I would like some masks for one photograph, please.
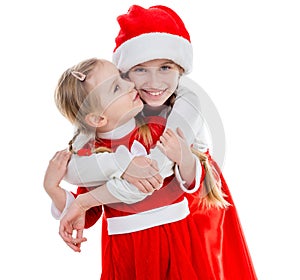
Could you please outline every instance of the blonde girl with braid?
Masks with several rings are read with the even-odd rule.
[[[45,175],[44,185],[45,189],[53,201],[52,210],[53,215],[60,220],[60,235],[70,248],[77,252],[81,252],[81,243],[87,240],[83,236],[83,229],[92,226],[103,213],[102,252],[102,274],[101,279],[117,279],[113,275],[122,275],[123,279],[133,279],[138,272],[140,280],[150,275],[151,279],[162,279],[166,275],[171,275],[165,279],[174,279],[178,272],[176,265],[170,270],[169,260],[182,263],[181,274],[198,276],[200,272],[200,265],[203,260],[196,254],[200,249],[199,237],[192,235],[197,231],[189,232],[190,227],[196,229],[196,225],[192,218],[184,189],[199,189],[202,172],[199,160],[192,153],[183,136],[179,139],[172,131],[168,131],[162,135],[165,125],[165,119],[160,117],[150,117],[145,119],[141,128],[134,117],[143,109],[143,104],[132,82],[123,79],[114,65],[108,61],[95,59],[91,59],[82,62],[66,71],[59,80],[55,95],[56,104],[61,113],[77,128],[78,132],[88,135],[91,139],[81,150],[75,150],[71,140],[70,151],[59,151],[50,162]],[[72,154],[87,156],[100,152],[104,155],[119,149],[129,149],[134,157],[134,149],[147,154],[159,139],[164,149],[168,149],[169,141],[176,149],[178,159],[183,153],[191,160],[179,163],[177,178],[172,174],[167,177],[160,189],[152,190],[151,194],[142,192],[133,186],[120,184],[118,179],[112,179],[97,188],[78,187],[77,192],[73,194],[62,189],[60,185],[69,159]],[[139,261],[146,259],[153,264],[160,265],[158,270]],[[194,240],[194,247],[188,246],[190,238]],[[189,255],[195,255],[193,263],[188,259]],[[179,75],[179,70],[175,70],[173,75]],[[157,176],[160,185],[162,183],[161,178]],[[75,230],[76,237],[72,238]],[[159,252],[155,249],[161,248]]]

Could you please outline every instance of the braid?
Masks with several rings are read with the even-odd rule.
[[[176,95],[177,97],[176,92],[176,90],[169,98],[166,103],[166,105],[170,106],[172,109],[176,100]]]
[[[152,135],[150,129],[148,125],[145,121],[144,117],[140,114],[138,114],[135,119],[136,119],[136,123],[138,128],[138,136],[137,134],[138,139],[136,140],[142,140],[147,146],[151,146],[153,143]]]
[[[69,148],[69,151],[73,153],[76,153],[74,149],[73,150],[73,145],[76,139],[80,133],[80,131],[78,128],[74,135],[72,139],[70,140],[68,144]]]
[[[221,181],[219,176],[215,169],[213,168],[211,163],[209,161],[209,157],[208,155],[197,150],[193,148],[191,148],[193,153],[198,157],[205,170],[205,178],[203,184],[204,188],[202,192],[203,196],[202,201],[204,205],[208,208],[214,207],[223,208],[230,206],[230,202],[229,204],[224,197],[226,196],[223,192],[221,188]]]
[[[98,153],[109,152],[110,153],[113,151],[111,149],[104,147],[97,147],[99,148],[95,148],[92,152],[97,154]]]
[[[72,139],[70,140],[68,144],[69,146],[69,151],[73,153],[74,154],[78,154],[78,151],[75,150],[73,146],[73,145],[75,141],[79,135],[80,134],[80,130],[78,128],[74,135]],[[96,148],[92,148],[90,151],[92,153],[100,153],[107,152],[111,153],[112,151],[111,149],[104,147],[100,147]]]

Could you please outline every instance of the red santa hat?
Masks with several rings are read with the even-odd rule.
[[[185,71],[185,73],[189,73],[192,68],[193,52],[189,34],[181,18],[171,9],[165,6],[153,6],[147,9],[137,5],[133,5],[129,9],[127,14],[121,15],[117,18],[120,28],[119,33],[115,40],[116,44],[113,55],[113,61],[120,71],[126,72],[134,66],[147,61],[155,59],[169,59],[181,66]]]

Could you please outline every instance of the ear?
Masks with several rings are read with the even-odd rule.
[[[107,123],[107,119],[104,115],[100,115],[96,113],[91,113],[87,115],[86,114],[85,120],[86,122],[89,126],[97,128],[98,127],[102,127],[106,125]]]

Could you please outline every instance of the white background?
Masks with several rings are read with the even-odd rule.
[[[62,0],[42,1],[29,0],[25,1],[5,1],[0,10],[1,48],[0,57],[1,101],[1,197],[0,201],[1,213],[0,247],[1,261],[0,279],[100,279],[100,223],[85,233],[89,240],[83,246],[81,254],[73,253],[62,241],[58,235],[58,223],[50,216],[50,201],[43,189],[42,182],[48,161],[55,151],[65,147],[73,132],[71,125],[60,115],[54,104],[53,93],[55,85],[60,75],[65,69],[86,58],[99,57],[110,59],[118,26],[115,19],[117,15],[125,13],[131,4],[139,4],[145,7],[155,4],[165,4],[177,11],[184,21],[191,35],[195,53],[194,69],[190,77],[206,91],[214,102],[222,119],[226,135],[226,155],[223,170],[236,204],[259,280],[300,279],[299,262],[299,171],[299,113],[300,73],[299,8],[296,0],[208,1],[124,1]]]

